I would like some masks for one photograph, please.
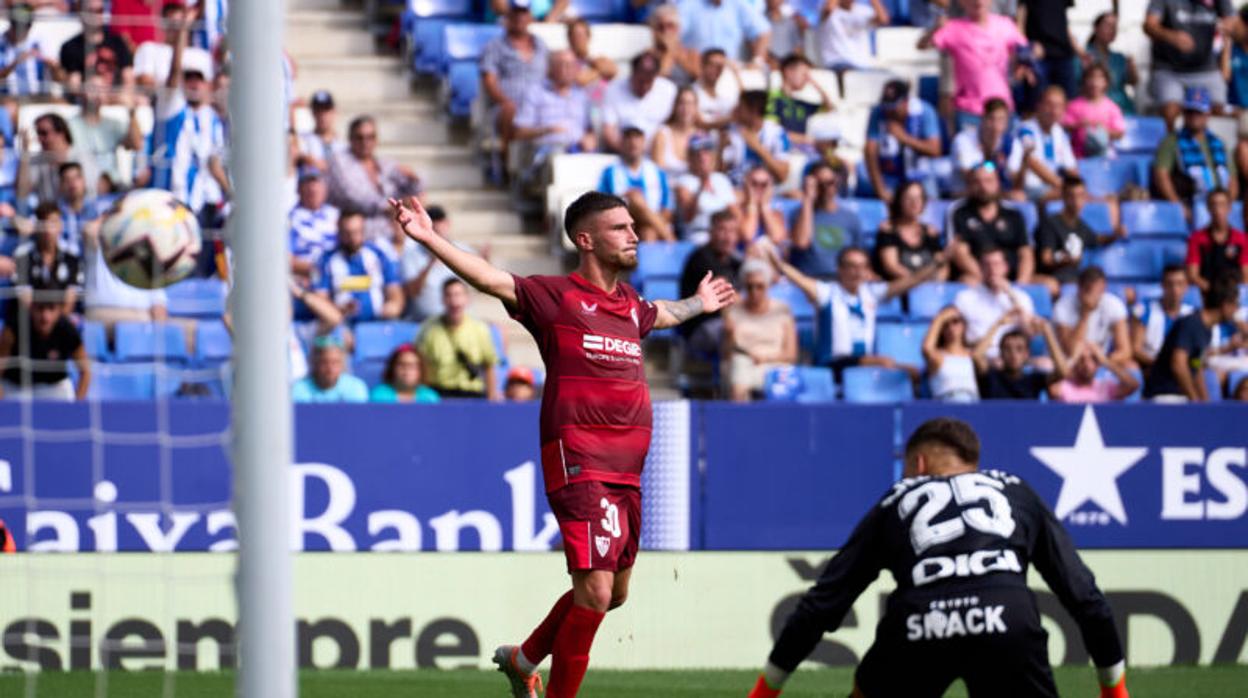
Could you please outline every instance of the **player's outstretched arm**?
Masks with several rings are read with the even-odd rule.
[[[517,302],[514,278],[511,274],[494,266],[482,257],[461,249],[434,231],[431,219],[416,197],[410,197],[406,200],[388,199],[395,218],[402,227],[406,235],[424,246],[457,275],[479,290],[500,299],[504,304],[514,308]]]
[[[703,313],[713,313],[735,302],[736,294],[730,283],[723,278],[713,278],[709,270],[700,283],[694,296],[677,301],[656,300],[654,304],[658,312],[655,323],[656,329],[673,327]]]

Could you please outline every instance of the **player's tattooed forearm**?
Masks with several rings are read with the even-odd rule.
[[[702,313],[703,311],[703,301],[699,298],[694,296],[678,301],[667,302],[665,305],[668,312],[676,319],[678,323],[682,323]]]

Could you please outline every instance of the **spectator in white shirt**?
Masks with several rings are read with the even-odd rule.
[[[1141,301],[1135,305],[1131,320],[1133,359],[1144,369],[1151,367],[1170,329],[1177,320],[1193,312],[1197,308],[1184,300],[1190,284],[1183,267],[1177,263],[1165,266],[1161,280],[1162,296],[1158,299]]]
[[[112,273],[104,259],[98,240],[100,218],[83,226],[84,261],[86,265],[84,297],[85,315],[87,319],[103,324],[110,333],[117,322],[158,322],[166,320],[168,316],[165,290],[142,290],[123,282]]]
[[[992,162],[997,173],[1005,173],[1014,141],[1010,134],[1010,110],[1008,104],[1001,98],[990,98],[984,105],[982,118],[976,127],[964,129],[953,138],[950,147],[951,156],[960,180],[960,184],[964,189],[969,181],[971,171],[987,162]],[[1012,191],[1006,194],[1011,197]]]
[[[1084,342],[1090,343],[1109,356],[1110,360],[1121,366],[1127,367],[1132,365],[1132,349],[1128,329],[1128,312],[1125,303],[1115,295],[1106,292],[1107,284],[1105,273],[1100,267],[1090,266],[1080,272],[1076,292],[1063,295],[1053,307],[1053,318],[1059,339],[1068,355],[1074,356]]]
[[[312,133],[299,134],[297,164],[301,166],[311,165],[323,172],[328,172],[331,157],[334,153],[346,149],[346,143],[338,133],[336,124],[337,114],[332,94],[325,90],[319,90],[312,94],[309,104],[314,124]]]
[[[626,201],[631,215],[636,223],[638,236],[644,241],[675,240],[672,224],[673,208],[667,174],[645,155],[645,135],[639,127],[630,124],[624,127],[620,161],[609,166],[604,171],[597,187],[598,191],[618,196]]]
[[[138,46],[134,56],[134,73],[136,81],[140,86],[152,89],[167,84],[173,57],[174,47],[180,32],[196,20],[194,10],[188,18],[188,9],[179,2],[164,2],[161,8],[161,20],[156,27],[161,37],[160,41],[146,41]],[[184,62],[188,65],[213,65],[212,56],[207,50],[190,46],[186,46]]]
[[[114,183],[124,182],[118,167],[116,151],[119,147],[136,152],[143,144],[143,137],[137,117],[137,105],[132,94],[124,95],[129,114],[127,121],[103,115],[100,110],[109,92],[109,86],[103,77],[93,74],[84,79],[80,112],[70,118],[68,124],[74,144],[79,151],[89,154],[98,167],[99,174],[108,175]],[[88,185],[89,190],[98,191],[97,182],[91,180]]]
[[[715,169],[717,144],[712,136],[694,136],[689,142],[687,159],[690,170],[676,181],[675,193],[678,227],[683,226],[683,237],[700,245],[706,241],[714,214],[727,209],[736,209],[738,202],[737,193],[728,177]]]
[[[768,99],[767,93],[761,90],[750,90],[741,94],[735,113],[734,121],[721,138],[721,162],[735,184],[743,183],[747,172],[757,166],[764,167],[776,182],[785,182],[788,176],[790,165],[786,155],[791,148],[787,133],[780,124],[765,119]]]
[[[572,152],[594,152],[597,141],[591,128],[588,99],[583,89],[574,84],[578,68],[575,56],[568,49],[550,53],[548,80],[540,89],[527,91],[519,107],[514,122],[513,141],[531,141],[539,147],[556,148]]]
[[[1077,164],[1069,137],[1061,125],[1066,105],[1066,96],[1060,85],[1050,85],[1044,92],[1034,117],[1021,123],[1010,151],[1007,167],[1015,189],[1023,191],[1029,200],[1046,201],[1060,198],[1063,173],[1078,174]]]
[[[838,71],[867,68],[871,65],[870,33],[875,27],[888,25],[889,15],[879,0],[871,0],[868,6],[852,0],[825,0],[817,30],[820,61],[824,67]]]
[[[1034,312],[1034,305],[1029,295],[1013,286],[1009,279],[1009,267],[1004,251],[996,247],[983,247],[978,257],[983,283],[960,291],[955,297],[954,304],[967,323],[967,341],[973,344],[978,342],[995,324],[997,328],[985,354],[994,361],[998,356],[1001,335],[1017,326],[1013,324],[997,325],[998,318],[1018,307],[1022,324],[1027,327]]]
[[[801,12],[796,11],[784,0],[766,0],[764,14],[770,26],[770,38],[767,58],[769,67],[773,70],[779,69],[781,60],[792,54],[804,55],[805,51],[805,33],[809,28],[809,23]]]
[[[701,126],[710,129],[723,127],[731,121],[740,93],[743,89],[739,72],[734,64],[729,62],[723,49],[711,48],[701,54],[700,73],[693,87],[697,101]],[[725,70],[729,70],[736,82],[735,89],[719,89],[719,81]]]
[[[47,93],[52,83],[64,81],[64,73],[55,56],[44,50],[39,40],[30,34],[34,11],[29,4],[15,4],[9,12],[10,26],[0,37],[0,91],[11,97],[28,97]]]
[[[617,79],[609,86],[604,100],[602,134],[605,147],[612,152],[620,152],[622,141],[621,129],[625,125],[632,125],[641,129],[647,144],[660,125],[666,121],[670,115],[677,92],[676,86],[669,80],[659,75],[659,60],[652,52],[644,52],[634,58],[631,65],[631,74],[627,77]]]

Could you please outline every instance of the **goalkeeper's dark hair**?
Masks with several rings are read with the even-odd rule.
[[[981,448],[979,439],[972,427],[964,421],[948,417],[941,417],[926,421],[915,430],[907,441],[905,449],[905,457],[908,462],[920,449],[929,446],[936,446],[948,448],[961,460],[967,464],[978,466]]]
[[[564,222],[565,232],[570,241],[575,242],[575,236],[578,231],[588,224],[590,219],[601,213],[618,208],[628,208],[626,203],[621,197],[596,191],[590,191],[577,198],[567,209],[564,216]]]

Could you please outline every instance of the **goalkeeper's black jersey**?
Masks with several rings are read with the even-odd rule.
[[[887,618],[895,609],[923,607],[930,600],[991,594],[1020,600],[1035,617],[1034,597],[1026,588],[1027,567],[1033,565],[1079,625],[1089,652],[1098,666],[1108,666],[1122,659],[1122,650],[1109,607],[1090,570],[1083,564],[1065,530],[1042,500],[1020,478],[1000,471],[981,471],[946,477],[914,477],[897,482],[863,519],[789,619],[770,657],[772,664],[791,671],[809,654],[824,632],[835,630],[860,594],[884,569],[891,572],[899,588],[891,595],[884,623],[911,623],[904,632],[924,638],[940,635],[946,628],[930,628],[910,618]],[[992,631],[995,619],[979,613],[963,631]]]

